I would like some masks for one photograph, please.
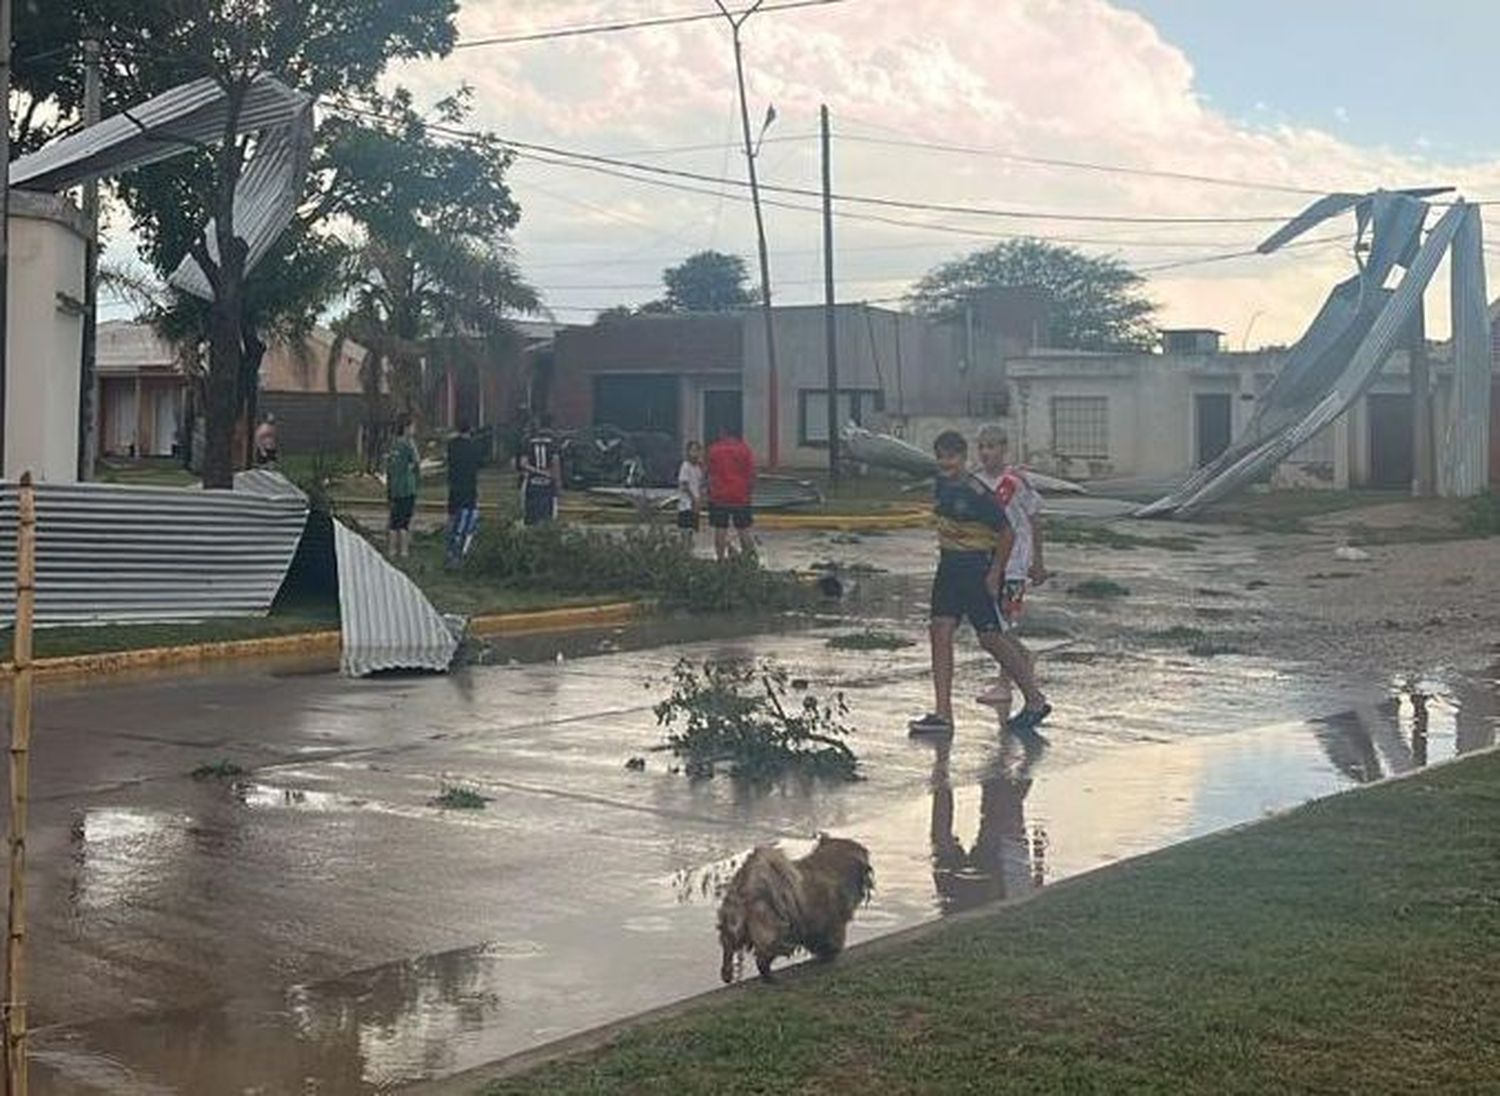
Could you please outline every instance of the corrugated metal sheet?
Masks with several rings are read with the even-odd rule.
[[[407,576],[389,564],[367,540],[335,520],[334,537],[340,594],[343,672],[357,677],[384,670],[409,669],[448,670],[459,643],[449,626],[418,587]]]
[[[1453,239],[1454,233],[1467,208],[1461,202],[1449,209],[1429,233],[1402,280],[1331,389],[1296,423],[1259,445],[1181,503],[1177,513],[1188,517],[1270,469],[1346,411],[1372,384],[1383,365],[1408,330],[1421,297]]]
[[[212,79],[203,78],[173,89],[14,161],[9,168],[10,185],[21,188],[56,191],[174,156],[195,145],[221,141],[228,116],[227,95]],[[238,133],[257,133],[254,150],[234,194],[235,233],[248,245],[247,269],[254,266],[289,222],[300,194],[311,148],[313,130],[312,99],[263,74],[248,88],[238,121]],[[198,264],[190,256],[172,273],[171,283],[206,299],[212,292]],[[217,256],[217,244],[211,222],[203,235],[211,255]]]
[[[308,517],[305,499],[260,497],[252,494],[96,484],[43,484],[37,486],[37,625],[190,621],[216,617],[265,615],[280,587]],[[13,620],[17,497],[15,483],[0,484],[0,621]]]
[[[1439,472],[1441,494],[1454,497],[1469,497],[1489,488],[1489,463],[1492,368],[1486,302],[1487,295],[1480,208],[1468,205],[1455,235],[1452,254],[1451,309],[1454,347],[1455,381],[1452,416],[1447,430]]]

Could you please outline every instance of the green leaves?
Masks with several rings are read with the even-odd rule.
[[[1029,238],[1005,242],[936,267],[919,281],[910,301],[918,312],[941,319],[957,318],[978,292],[1003,287],[1044,289],[1051,295],[1052,305],[1047,344],[1053,347],[1090,350],[1149,350],[1156,344],[1155,305],[1141,293],[1146,280],[1117,259],[1088,255],[1073,248]]]

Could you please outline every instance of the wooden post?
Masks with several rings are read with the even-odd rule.
[[[32,710],[32,642],[35,584],[35,496],[30,471],[21,476],[18,493],[18,535],[13,653],[12,712],[10,752],[10,859],[4,1012],[6,1096],[27,1096],[28,1080],[26,1053],[27,1011],[24,993],[23,960],[26,931],[26,903],[25,872],[27,819],[29,799],[29,748]]]

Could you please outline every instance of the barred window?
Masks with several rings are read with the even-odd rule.
[[[1109,459],[1108,416],[1108,397],[1103,397],[1053,396],[1051,403],[1053,438],[1053,452],[1060,457],[1102,460]]]

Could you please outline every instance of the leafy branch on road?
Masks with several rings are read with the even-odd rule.
[[[803,679],[793,679],[787,669],[773,660],[679,660],[671,672],[672,693],[653,708],[658,725],[666,729],[666,741],[656,748],[672,751],[690,777],[712,777],[722,766],[734,779],[769,780],[792,771],[846,781],[859,780],[857,757],[843,740],[853,731],[845,722],[849,707],[841,690],[821,700]]]

